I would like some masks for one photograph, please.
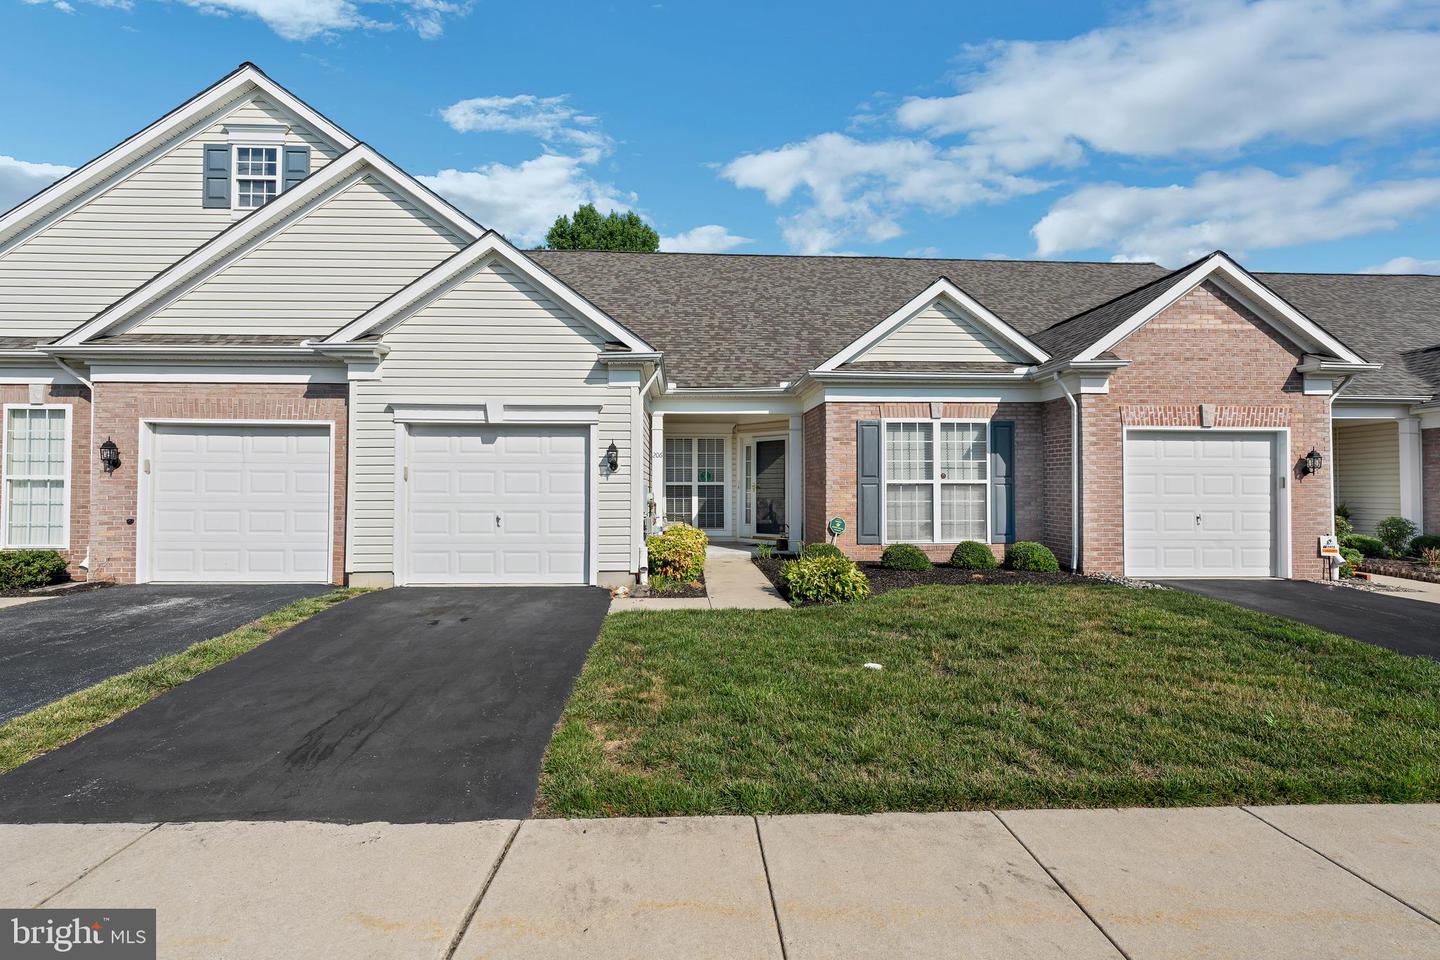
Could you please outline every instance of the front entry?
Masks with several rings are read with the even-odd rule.
[[[763,537],[780,537],[786,534],[786,489],[786,441],[782,439],[756,440],[754,458],[755,475],[753,487],[754,505],[753,513],[755,535]]]

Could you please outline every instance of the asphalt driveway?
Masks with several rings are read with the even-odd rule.
[[[109,724],[0,778],[0,822],[139,822],[205,820],[284,820],[446,822],[526,816],[533,804],[543,750],[609,606],[608,592],[595,587],[533,588],[403,588],[363,595],[332,608]]]
[[[0,610],[0,723],[109,677],[182,650],[198,642],[219,636],[300,598],[325,593],[331,588],[324,585],[140,585],[103,588]]]
[[[1266,613],[1295,620],[1404,654],[1440,658],[1440,604],[1384,593],[1306,581],[1222,579],[1164,581],[1168,586],[1200,594]]]

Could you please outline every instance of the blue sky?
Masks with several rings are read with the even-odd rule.
[[[0,0],[0,83],[0,207],[9,206],[70,166],[84,162],[248,59],[310,103],[514,241],[534,244],[554,215],[585,201],[637,210],[658,227],[668,249],[973,257],[1153,259],[1176,266],[1198,253],[1222,246],[1255,270],[1440,272],[1440,4],[1281,2],[994,4],[677,2],[490,4],[457,0]]]

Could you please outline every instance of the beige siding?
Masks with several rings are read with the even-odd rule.
[[[1016,357],[981,324],[952,302],[942,297],[903,323],[884,338],[860,355],[854,361],[929,361],[944,362],[1015,361]]]
[[[304,211],[239,259],[157,313],[129,329],[149,334],[220,333],[286,334],[321,336],[332,333],[457,251],[465,242],[442,223],[375,177],[366,177]]]
[[[56,337],[68,332],[235,221],[230,210],[201,207],[203,143],[226,142],[223,123],[290,123],[289,143],[309,143],[313,171],[331,160],[338,152],[301,124],[298,118],[254,94],[223,107],[177,139],[175,146],[59,220],[0,255],[0,336]]]
[[[383,336],[390,351],[380,367],[380,380],[356,382],[354,462],[350,569],[354,572],[381,573],[393,571],[394,477],[395,427],[391,403],[470,403],[519,400],[602,404],[598,444],[602,451],[613,441],[622,451],[637,449],[632,440],[631,386],[609,386],[607,371],[596,359],[606,339],[502,263],[483,266]],[[636,458],[622,455],[618,472],[602,476],[595,450],[589,479],[599,485],[599,571],[632,573],[638,545],[631,541],[631,484]]]
[[[1400,478],[1398,426],[1395,422],[1335,427],[1335,438],[1336,502],[1347,504],[1357,532],[1374,536],[1376,524],[1386,517],[1400,515]]]

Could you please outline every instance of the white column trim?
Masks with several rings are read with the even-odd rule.
[[[651,412],[651,495],[655,504],[656,526],[663,522],[665,501],[664,496],[664,412],[656,410]]]
[[[791,550],[797,550],[803,536],[803,445],[802,414],[790,414],[789,419],[789,430],[787,446],[786,513]]]
[[[1401,515],[1415,524],[1418,530],[1424,530],[1423,503],[1422,448],[1420,422],[1417,417],[1408,417],[1398,421],[1399,437],[1400,507]]]

